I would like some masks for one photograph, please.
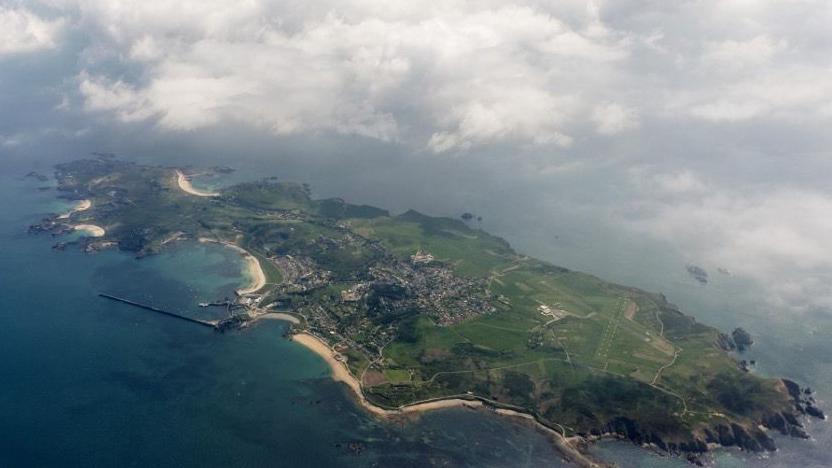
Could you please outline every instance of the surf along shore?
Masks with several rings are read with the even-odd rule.
[[[440,398],[406,405],[393,409],[383,408],[368,401],[364,395],[360,381],[351,373],[346,364],[332,348],[319,338],[309,333],[300,332],[292,335],[292,340],[321,356],[330,367],[332,380],[345,383],[362,408],[377,417],[383,418],[400,417],[435,410],[457,407],[485,410],[491,409],[494,414],[510,418],[520,423],[528,424],[547,435],[564,458],[578,466],[588,468],[605,468],[611,465],[600,462],[581,452],[564,434],[540,422],[531,414],[507,408],[494,407],[500,403],[474,396]]]
[[[82,212],[90,209],[92,205],[91,199],[84,199],[78,201],[74,207],[67,212],[57,216],[57,220],[68,220],[76,213]],[[101,237],[105,236],[106,232],[102,227],[93,224],[83,223],[85,224],[70,225],[75,231],[83,231],[88,235],[92,237]]]
[[[181,190],[187,193],[195,196],[206,197],[215,197],[221,195],[216,192],[210,192],[204,191],[194,188],[187,176],[180,170],[176,170],[177,180],[177,184]]]
[[[225,241],[221,241],[208,238],[198,238],[199,242],[204,243],[215,243],[223,245],[236,251],[246,260],[247,276],[252,280],[248,287],[239,289],[235,292],[239,295],[251,294],[263,288],[266,284],[266,276],[257,258],[244,249],[233,243]]]

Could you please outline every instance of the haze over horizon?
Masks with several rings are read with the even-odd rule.
[[[114,151],[126,157],[151,157],[172,164],[241,160],[249,168],[263,160],[310,181],[321,194],[346,193],[359,201],[401,210],[411,207],[451,216],[466,208],[481,210],[496,231],[507,232],[506,224],[529,226],[528,245],[555,237],[568,224],[657,245],[712,271],[722,267],[759,285],[767,305],[785,316],[828,312],[832,304],[832,251],[826,247],[832,234],[830,127],[832,123],[832,4],[818,0],[649,2],[645,1],[491,2],[447,2],[427,6],[404,2],[149,1],[128,5],[116,1],[0,1],[0,160],[21,161],[79,156],[92,151]],[[615,257],[622,242],[597,243],[598,255]]]

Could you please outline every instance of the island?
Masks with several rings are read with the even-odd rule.
[[[251,284],[220,304],[236,310],[235,327],[269,315],[287,320],[292,339],[324,357],[332,368],[333,378],[345,382],[361,405],[379,418],[395,417],[448,406],[469,406],[530,424],[549,434],[565,458],[581,466],[607,466],[587,453],[587,443],[605,437],[625,438],[653,450],[699,462],[701,455],[719,446],[736,446],[747,451],[773,451],[776,447],[769,430],[806,439],[805,416],[825,417],[808,390],[789,380],[763,377],[743,370],[732,350],[748,344],[685,315],[662,295],[612,283],[520,254],[504,240],[452,218],[433,217],[412,210],[396,215],[372,206],[351,204],[341,199],[313,199],[307,185],[268,178],[212,191],[194,189],[187,169],[136,164],[108,156],[67,162],[56,167],[57,193],[75,205],[69,212],[56,214],[31,227],[31,231],[59,236],[77,230],[87,233],[76,242],[88,253],[112,247],[139,257],[156,254],[172,243],[187,239],[217,243],[241,253],[251,273]]]
[[[706,285],[708,282],[708,275],[707,271],[697,265],[687,264],[686,269],[690,276],[701,284]]]

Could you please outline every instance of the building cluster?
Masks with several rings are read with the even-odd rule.
[[[282,277],[282,281],[277,292],[280,294],[294,294],[303,293],[326,286],[331,282],[332,275],[329,271],[319,268],[312,258],[300,256],[285,255],[271,257],[270,259],[278,268],[281,272]]]
[[[415,265],[424,264],[428,264],[434,261],[434,258],[432,254],[423,252],[420,248],[415,254],[411,256],[411,262]]]
[[[466,278],[457,275],[448,267],[437,263],[412,260],[410,264],[398,261],[371,269],[371,275],[376,282],[397,285],[403,288],[407,293],[402,305],[415,309],[434,320],[438,324],[444,326],[454,324],[475,316],[491,312],[495,309],[490,303],[491,298],[484,281]],[[433,257],[428,253],[420,253],[420,259]]]
[[[347,289],[341,291],[341,301],[345,303],[353,303],[361,301],[369,290],[370,283],[366,282],[361,282]]]
[[[552,306],[545,304],[541,304],[538,306],[538,310],[542,316],[546,317],[551,319],[550,322],[557,321],[562,319],[569,315],[568,311],[566,311],[560,303],[557,303]]]
[[[437,261],[407,261],[388,255],[373,264],[363,275],[363,280],[353,282],[346,288],[335,282],[329,272],[316,268],[313,260],[292,256],[280,256],[273,259],[283,275],[283,284],[279,286],[281,293],[289,295],[294,311],[303,316],[309,325],[332,343],[345,343],[350,347],[365,352],[367,356],[379,356],[384,347],[399,335],[402,322],[417,316],[427,317],[440,326],[448,326],[482,314],[493,312],[492,298],[484,280],[464,278],[455,274],[451,269]],[[420,253],[420,258],[433,257],[428,253]]]

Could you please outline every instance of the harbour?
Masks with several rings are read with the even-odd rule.
[[[248,317],[240,314],[231,315],[230,317],[218,320],[203,320],[194,318],[181,314],[164,310],[147,304],[143,304],[132,300],[104,293],[99,293],[98,296],[113,301],[118,302],[174,318],[214,329],[215,331],[222,332],[232,329],[242,327],[248,321]]]

